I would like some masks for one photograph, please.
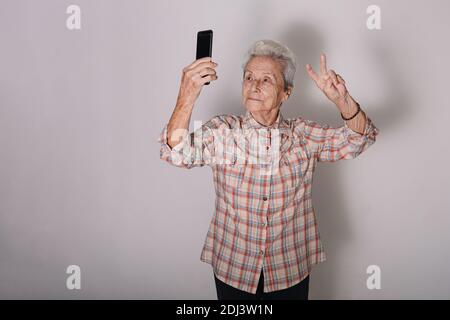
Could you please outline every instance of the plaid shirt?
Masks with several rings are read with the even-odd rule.
[[[259,124],[247,110],[244,115],[217,115],[189,134],[185,131],[182,141],[171,149],[167,142],[167,123],[159,137],[161,159],[173,165],[187,169],[207,165],[212,168],[216,195],[214,212],[200,257],[201,261],[211,264],[217,278],[235,288],[255,294],[261,271],[264,271],[264,293],[279,290],[295,285],[308,276],[313,266],[327,259],[321,242],[312,201],[312,182],[314,169],[319,161],[332,162],[344,159],[353,159],[374,143],[379,130],[373,124],[370,118],[366,116],[366,126],[363,135],[349,128],[346,122],[340,127],[322,126],[315,122],[301,118],[285,119],[279,111],[276,121],[270,127]]]

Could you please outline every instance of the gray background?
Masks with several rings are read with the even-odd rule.
[[[303,65],[310,63],[318,70],[320,51],[327,53],[328,66],[343,76],[351,93],[380,130],[377,142],[357,159],[319,165],[314,175],[313,197],[328,261],[316,266],[311,274],[310,299],[375,299],[450,298],[450,196],[450,174],[447,165],[450,154],[448,139],[449,97],[448,34],[450,5],[449,1],[370,1],[352,0],[330,1],[186,1],[52,0],[30,1],[2,0],[0,14],[0,155],[0,298],[49,299],[108,299],[112,298],[179,299],[217,299],[211,266],[198,260],[215,204],[211,168],[177,169],[160,160],[157,137],[174,109],[182,68],[194,61],[197,30],[214,29],[213,54],[219,79],[203,89],[190,120],[207,120],[219,113],[243,114],[241,102],[241,67],[244,52],[253,41],[269,37],[287,44],[299,58],[294,93],[282,109],[285,117],[302,117],[336,126],[344,124],[338,112],[308,77]],[[366,8],[373,3],[381,6],[382,30],[371,31],[366,28]],[[71,31],[66,28],[66,9],[71,3],[81,6],[81,30]],[[81,290],[67,290],[65,269],[73,263],[81,267]],[[373,264],[381,267],[381,290],[366,289],[366,268]]]

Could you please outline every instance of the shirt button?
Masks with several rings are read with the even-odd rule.
[[[264,255],[264,251],[262,250],[260,250],[260,255]]]
[[[263,200],[266,201],[267,199],[266,195],[265,197],[264,195]]]
[[[269,150],[270,147],[268,146],[266,146],[266,150]]]
[[[261,225],[262,226],[264,227],[266,224],[265,222],[262,222]]]

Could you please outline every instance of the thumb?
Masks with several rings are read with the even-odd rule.
[[[338,81],[341,83],[345,84],[345,80],[338,74],[337,75]]]

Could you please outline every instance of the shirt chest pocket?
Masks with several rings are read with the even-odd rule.
[[[224,178],[227,189],[235,189],[233,190],[239,189],[242,185],[244,179],[245,173],[245,165],[241,164],[238,164],[234,163],[236,164],[229,164],[225,166],[224,171],[225,176]]]
[[[284,161],[281,162],[280,166],[281,174],[281,178],[286,182],[289,187],[299,187],[303,182],[307,174],[309,167],[309,159],[305,153],[303,152],[301,148],[294,148],[287,153],[286,153]]]

